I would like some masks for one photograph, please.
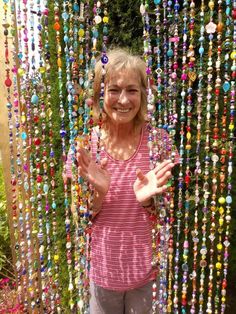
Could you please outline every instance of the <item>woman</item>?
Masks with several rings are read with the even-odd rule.
[[[104,99],[102,117],[102,123],[92,131],[91,151],[90,155],[84,148],[79,148],[77,152],[79,175],[85,178],[94,187],[94,197],[92,207],[94,215],[92,230],[90,283],[91,289],[90,314],[96,314],[104,313],[111,314],[136,313],[144,314],[152,312],[152,284],[154,279],[152,265],[152,246],[150,212],[153,208],[153,197],[166,191],[166,184],[171,176],[171,170],[175,164],[170,159],[159,162],[150,171],[150,153],[147,145],[149,132],[146,121],[147,105],[147,79],[145,62],[138,57],[131,55],[123,50],[115,50],[108,53],[108,62],[105,66],[104,89]],[[101,94],[101,84],[103,76],[103,67],[100,61],[95,66],[93,105],[94,118],[99,122],[99,102]],[[161,147],[163,155],[160,161],[172,152],[171,143],[166,132],[156,129],[157,138],[162,139]],[[100,162],[96,162],[98,146]]]

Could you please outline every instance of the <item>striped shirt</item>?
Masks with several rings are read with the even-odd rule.
[[[133,185],[136,179],[136,168],[141,169],[143,173],[147,173],[150,169],[149,150],[147,146],[148,135],[148,131],[146,127],[142,130],[139,144],[134,154],[127,160],[115,160],[103,149],[100,154],[101,159],[106,157],[108,160],[107,169],[111,176],[111,181],[109,190],[103,202],[101,210],[94,220],[92,227],[91,254],[91,260],[90,279],[97,285],[110,290],[123,291],[143,286],[151,280],[153,275],[151,262],[152,260],[152,248],[151,225],[148,212],[137,202],[133,189]],[[98,137],[97,139],[96,131],[92,133],[92,146],[91,144],[93,158],[95,158]]]

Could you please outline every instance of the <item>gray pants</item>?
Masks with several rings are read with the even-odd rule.
[[[96,285],[92,281],[90,284],[91,297],[90,300],[90,314],[152,314],[152,286],[153,282],[150,282],[144,286],[139,288],[134,289],[123,292],[119,292],[105,289]]]

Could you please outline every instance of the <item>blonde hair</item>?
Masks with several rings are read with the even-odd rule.
[[[137,77],[140,81],[141,95],[141,104],[140,109],[135,118],[135,124],[137,125],[141,124],[146,120],[147,104],[147,91],[146,93],[147,84],[146,65],[144,61],[138,56],[130,54],[129,52],[123,49],[114,49],[107,53],[108,58],[108,62],[105,66],[105,77],[104,84],[106,84],[114,73],[125,70],[131,70],[137,72]],[[93,113],[95,121],[97,121],[99,116],[100,111],[99,106],[99,102],[101,89],[102,73],[102,63],[100,59],[96,64],[94,73],[93,94],[93,103],[94,101],[93,109]],[[106,122],[104,118],[104,122]]]

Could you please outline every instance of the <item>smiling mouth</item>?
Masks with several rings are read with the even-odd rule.
[[[116,111],[122,113],[126,113],[130,111],[132,109],[125,109],[115,108]]]

